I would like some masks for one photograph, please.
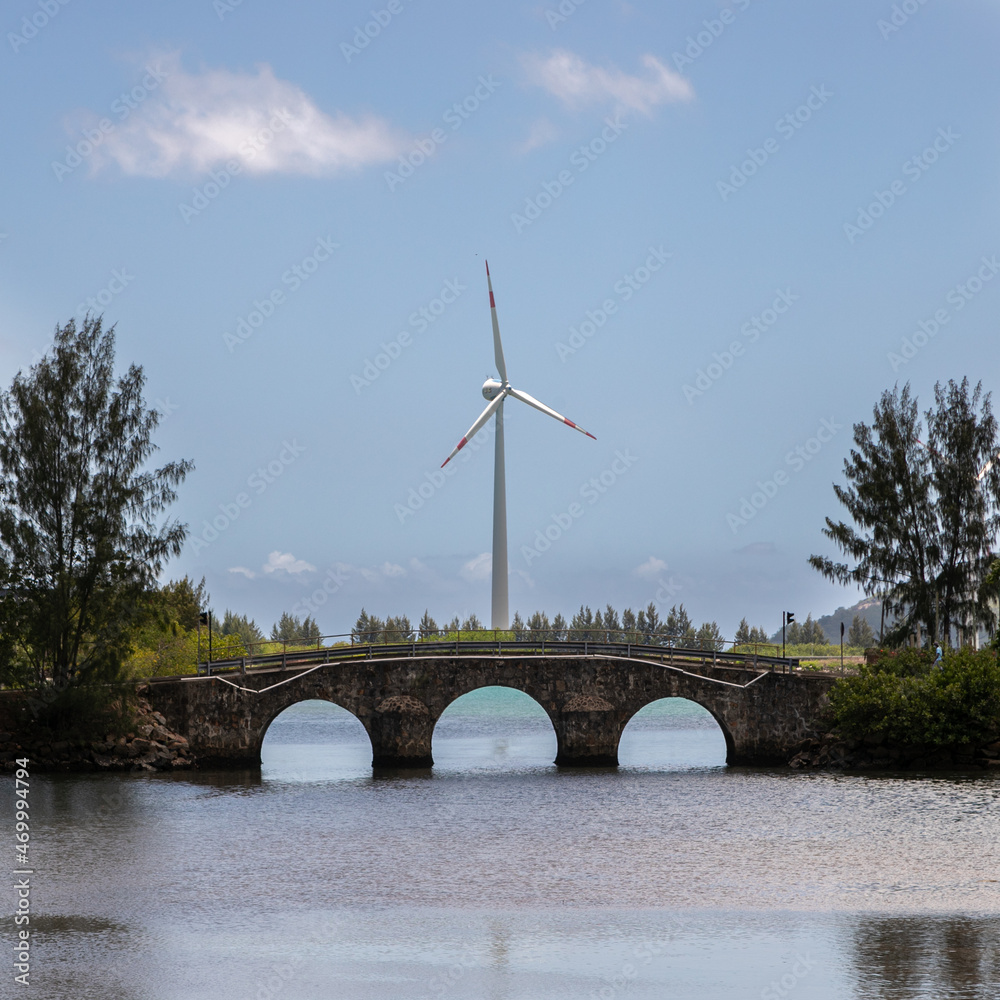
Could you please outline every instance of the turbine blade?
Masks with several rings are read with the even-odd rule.
[[[501,391],[488,405],[442,464],[442,469],[452,459],[485,424],[502,403],[506,395],[506,391]]]
[[[1000,459],[1000,452],[987,462],[978,473],[976,478],[980,482],[990,470],[996,462],[999,457]]]
[[[500,336],[494,296],[488,265],[486,260],[486,266],[494,343],[495,353],[495,359],[500,379],[503,383],[507,383],[507,374]]]
[[[569,426],[579,431],[592,439],[596,440],[595,436],[554,410],[539,401],[525,392],[510,388],[509,387],[508,392],[512,396]]]

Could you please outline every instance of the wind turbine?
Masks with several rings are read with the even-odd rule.
[[[489,378],[483,385],[482,394],[490,402],[442,465],[442,469],[494,415],[496,419],[492,558],[492,629],[509,629],[507,535],[506,520],[503,403],[507,397],[516,398],[595,440],[594,436],[559,413],[526,393],[512,387],[508,380],[500,336],[493,290],[487,261],[486,266],[496,363],[500,379]]]

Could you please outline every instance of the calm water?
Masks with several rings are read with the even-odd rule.
[[[849,776],[727,769],[723,737],[707,713],[687,702],[663,702],[638,716],[625,732],[619,770],[557,771],[554,734],[540,707],[518,693],[488,689],[455,702],[434,732],[434,771],[372,775],[368,740],[358,721],[332,706],[308,702],[280,716],[267,735],[261,773],[201,772],[187,775],[35,777],[32,781],[35,938],[31,989],[14,991],[5,961],[0,995],[106,1000],[260,1000],[330,998],[767,998],[982,998],[1000,997],[1000,782],[984,777]],[[10,815],[10,783],[3,782],[5,817]]]

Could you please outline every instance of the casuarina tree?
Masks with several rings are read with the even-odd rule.
[[[175,489],[193,466],[189,461],[175,461],[151,470],[146,463],[157,449],[152,440],[160,415],[144,405],[144,372],[136,364],[116,378],[114,329],[103,330],[100,318],[87,317],[79,330],[73,321],[57,331],[51,351],[25,374],[19,373],[0,401],[0,613],[5,641],[2,666],[7,677],[39,685],[49,681],[56,692],[78,682],[116,680],[128,651],[133,628],[146,609],[145,595],[151,591],[167,558],[180,552],[187,526],[161,517],[176,497]]]
[[[988,394],[964,381],[935,385],[935,408],[926,412],[927,438],[925,442],[916,398],[911,395],[909,385],[884,392],[874,411],[874,423],[854,425],[854,448],[843,466],[848,485],[833,488],[854,524],[827,518],[824,532],[854,564],[837,562],[825,556],[812,556],[809,563],[832,581],[857,584],[866,594],[880,597],[897,618],[886,639],[895,643],[913,634],[947,642],[954,627],[994,627],[996,619],[984,581],[993,558],[992,545],[999,529],[1000,462],[996,462],[998,431]]]

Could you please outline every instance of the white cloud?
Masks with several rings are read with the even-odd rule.
[[[255,572],[245,567],[239,566],[235,567],[229,568],[228,572],[231,573],[244,575],[248,579],[255,579],[257,575]]]
[[[285,553],[275,550],[270,553],[267,561],[262,568],[264,574],[272,574],[278,572],[293,574],[300,574],[306,572],[314,572],[317,568],[306,561],[296,558],[290,553]]]
[[[479,555],[464,564],[460,570],[460,576],[468,582],[475,582],[485,580],[490,578],[492,570],[492,558],[491,554],[487,552]]]
[[[523,61],[529,80],[547,90],[566,105],[573,107],[614,102],[618,107],[648,115],[658,104],[692,100],[695,91],[687,79],[664,65],[652,55],[641,56],[641,62],[647,71],[643,76],[629,75],[617,69],[593,66],[574,53],[564,50],[553,50],[548,56],[528,55]]]
[[[558,130],[548,119],[542,118],[534,122],[527,137],[517,148],[518,153],[526,153],[554,141],[559,135]]]
[[[392,564],[387,561],[383,565],[381,569],[384,576],[389,577],[400,577],[406,575],[406,570],[401,566],[396,564]]]
[[[297,85],[277,78],[266,63],[258,66],[255,74],[221,69],[188,74],[174,55],[156,64],[161,81],[138,107],[111,131],[93,153],[95,168],[115,162],[125,174],[153,177],[193,173],[202,174],[233,159],[249,174],[272,173],[326,175],[392,160],[407,147],[409,138],[372,114],[355,118],[339,111],[331,115],[319,109]]]
[[[664,561],[651,555],[648,559],[634,570],[635,574],[641,577],[649,579],[655,579],[667,569],[667,563]]]

